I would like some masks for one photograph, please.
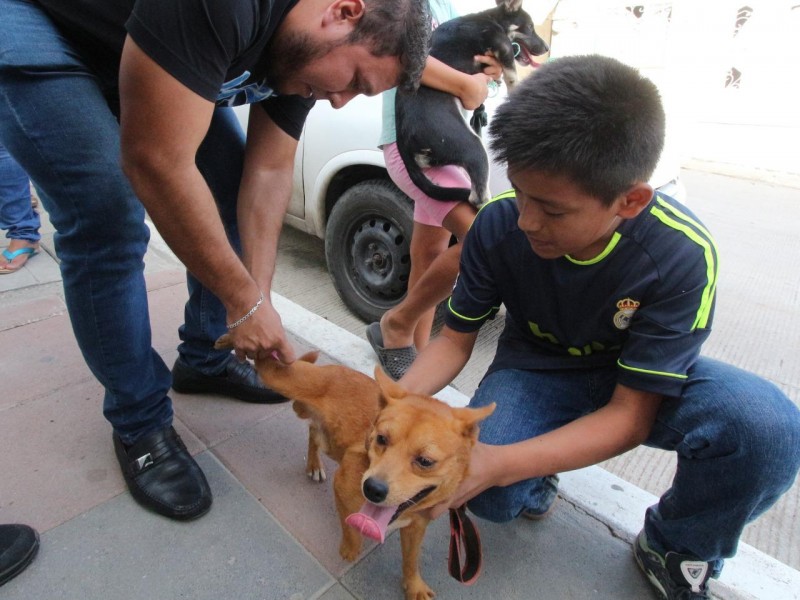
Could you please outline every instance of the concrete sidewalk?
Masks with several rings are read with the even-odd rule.
[[[178,523],[140,509],[127,491],[112,451],[110,427],[101,416],[102,390],[85,365],[74,340],[62,298],[58,272],[48,235],[44,237],[42,254],[31,259],[22,272],[0,278],[0,344],[5,352],[0,368],[0,474],[0,522],[27,522],[42,532],[42,549],[31,567],[0,590],[2,599],[273,599],[376,600],[401,598],[399,537],[395,533],[381,547],[370,542],[356,564],[344,563],[338,556],[339,530],[330,484],[313,484],[304,474],[306,428],[287,404],[264,407],[209,396],[173,395],[177,429],[207,474],[215,496],[211,513],[196,522]],[[484,551],[484,572],[475,585],[466,588],[448,577],[446,569],[448,526],[445,518],[433,523],[426,537],[421,566],[424,577],[441,599],[655,599],[633,560],[629,544],[640,528],[643,511],[656,498],[597,467],[562,475],[561,503],[550,519],[535,523],[525,520],[501,526],[479,521]],[[146,262],[154,347],[170,366],[176,357],[177,333],[186,296],[183,270],[155,236]],[[719,598],[800,599],[800,573],[743,544],[712,589]],[[371,374],[375,363],[368,343],[278,295],[273,300],[298,348],[320,348],[326,362],[338,362]],[[466,404],[466,397],[449,388],[440,397],[454,404]]]

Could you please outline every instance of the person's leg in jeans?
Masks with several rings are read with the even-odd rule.
[[[0,262],[0,273],[12,273],[22,267],[30,256],[38,249],[40,222],[39,216],[32,206],[29,177],[22,167],[13,159],[5,147],[0,142],[0,229],[5,230],[10,243]]]
[[[179,330],[181,342],[178,348],[179,356],[172,370],[174,391],[188,393],[216,393],[255,403],[276,403],[288,400],[265,386],[249,362],[239,362],[229,350],[220,350],[213,347],[216,340],[227,331],[225,308],[218,298],[187,271],[189,298],[185,306],[184,323]],[[197,153],[197,164],[213,194],[230,243],[237,252],[241,253],[237,214],[237,202],[244,161],[244,134],[232,109],[220,107],[215,109],[209,130]]]
[[[151,347],[149,317],[142,262],[149,238],[142,207],[119,167],[119,126],[101,90],[102,83],[81,61],[76,52],[35,4],[13,0],[3,0],[4,25],[0,26],[0,43],[5,50],[0,68],[0,137],[41,191],[42,200],[55,227],[55,247],[59,257],[68,309],[79,346],[90,368],[105,389],[104,413],[126,444],[172,422],[172,409],[167,393],[170,385],[168,369]]]
[[[735,367],[702,357],[691,370],[681,398],[665,398],[646,445],[677,452],[679,465],[671,487],[647,513],[644,530],[650,547],[658,553],[675,552],[708,562],[715,573],[721,570],[723,559],[734,555],[744,526],[766,511],[793,483],[800,468],[800,410],[770,382]],[[480,440],[492,444],[508,444],[549,431],[607,404],[616,383],[616,369],[597,369],[543,373],[506,370],[486,376],[469,405],[475,407],[497,402],[496,411],[481,424]],[[541,511],[552,492],[543,487],[544,480],[531,479],[503,488],[492,488],[472,499],[467,506],[477,515],[497,522],[511,520],[525,510]]]
[[[119,126],[102,91],[115,88],[116,81],[103,81],[83,63],[77,50],[65,39],[38,5],[20,0],[0,0],[0,48],[0,139],[32,178],[55,228],[55,247],[59,258],[68,310],[77,341],[90,370],[105,388],[103,413],[114,428],[117,453],[129,486],[137,499],[152,498],[160,505],[150,507],[180,519],[200,515],[210,506],[210,493],[202,473],[171,431],[170,372],[152,347],[143,259],[149,238],[142,207],[120,169]],[[150,448],[138,448],[143,443],[163,445],[160,453],[130,469],[126,459],[147,458]],[[149,488],[137,496],[137,490],[143,479]],[[142,456],[124,457],[125,451],[142,452]]]
[[[616,368],[590,370],[532,371],[509,369],[497,371],[486,376],[468,405],[476,409],[496,402],[495,412],[481,423],[479,437],[480,442],[495,445],[506,445],[534,437],[555,429],[591,412],[606,404],[616,376]],[[557,491],[557,473],[552,476],[525,480],[505,487],[492,487],[468,502],[468,508],[479,517],[496,522],[506,522],[524,514],[531,517],[545,513],[555,499]]]
[[[651,547],[660,552],[671,551],[689,555],[711,563],[717,573],[721,568],[723,559],[734,555],[744,527],[768,509],[793,483],[800,467],[800,410],[776,387],[760,377],[727,364],[701,357],[691,371],[681,399],[665,399],[646,445],[678,452],[678,467],[672,486],[646,514],[645,533]]]
[[[197,163],[213,194],[230,242],[237,252],[241,253],[236,211],[239,187],[243,168],[245,139],[244,134],[231,108],[216,108],[209,131],[198,152]],[[191,274],[187,272],[189,299],[185,307],[185,323],[179,329],[181,343],[178,348],[181,358],[187,365],[208,375],[216,375],[222,372],[231,355],[230,350],[219,350],[214,348],[215,341],[226,332],[226,312],[222,303]]]

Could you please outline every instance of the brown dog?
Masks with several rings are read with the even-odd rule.
[[[424,511],[450,498],[466,475],[471,450],[477,438],[479,422],[493,412],[494,405],[480,409],[454,408],[434,398],[408,392],[376,367],[374,380],[355,370],[339,365],[315,366],[318,352],[310,352],[288,366],[273,360],[258,360],[255,367],[267,386],[294,400],[293,408],[300,418],[310,419],[307,466],[307,475],[316,481],[324,481],[325,473],[319,452],[323,451],[340,465],[332,481],[342,532],[340,554],[345,560],[354,561],[361,552],[362,540],[357,527],[366,535],[382,542],[388,530],[400,529],[403,558],[403,584],[407,600],[428,600],[435,595],[420,576],[418,562],[422,542],[429,520]]]

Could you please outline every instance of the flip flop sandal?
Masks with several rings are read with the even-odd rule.
[[[28,247],[22,248],[10,253],[7,249],[2,250],[2,255],[7,262],[6,266],[0,268],[0,274],[8,274],[16,272],[24,266],[29,258],[38,252],[37,248]],[[15,267],[9,268],[10,263],[16,258],[23,255],[27,255],[24,261]]]
[[[366,337],[378,357],[380,363],[384,370],[392,379],[397,380],[401,378],[411,365],[416,357],[417,352],[414,346],[410,346],[399,348],[388,349],[383,347],[383,340],[379,322],[373,322],[366,328]]]

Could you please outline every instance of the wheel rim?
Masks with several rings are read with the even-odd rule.
[[[353,231],[350,256],[352,262],[348,271],[351,275],[354,289],[365,299],[372,303],[389,306],[393,305],[402,298],[406,291],[410,266],[409,244],[401,228],[391,220],[384,217],[372,216],[365,218]]]

